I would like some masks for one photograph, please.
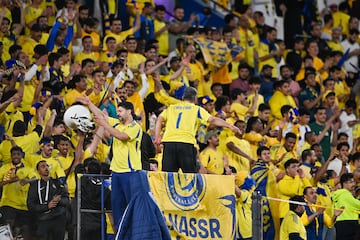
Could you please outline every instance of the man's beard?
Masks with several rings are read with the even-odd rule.
[[[272,78],[272,74],[263,74],[264,79],[265,78],[270,78],[268,79]]]
[[[289,81],[291,78],[291,76],[285,77],[287,76],[283,76],[282,79],[282,80]]]

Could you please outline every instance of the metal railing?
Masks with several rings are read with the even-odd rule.
[[[81,240],[81,213],[101,213],[101,240],[105,240],[105,225],[106,227],[105,213],[109,213],[113,212],[109,210],[105,210],[104,205],[104,180],[111,177],[108,175],[84,174],[77,178],[77,210],[76,208],[77,214],[77,222],[76,239]],[[101,210],[91,209],[87,209],[81,208],[81,193],[82,195],[81,186],[81,177],[93,177],[101,179]],[[253,235],[252,240],[262,240],[263,238],[262,229],[263,231],[263,216],[262,211],[263,205],[262,200],[262,196],[259,192],[255,191],[252,195],[252,231]]]
[[[262,210],[263,206],[262,201],[262,196],[259,191],[255,191],[252,195],[252,239],[255,240],[262,240],[263,238],[263,217]]]
[[[107,179],[111,177],[108,175],[88,174],[83,174],[83,175],[77,178],[77,222],[76,239],[79,240],[81,239],[81,213],[101,213],[101,240],[105,240],[105,226],[106,222],[105,217],[105,213],[111,213],[112,211],[105,210],[104,207],[104,179]],[[101,179],[101,210],[91,209],[82,209],[81,206],[81,178],[83,177],[95,177]]]

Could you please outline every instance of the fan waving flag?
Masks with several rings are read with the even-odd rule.
[[[268,165],[263,162],[257,162],[253,167],[251,171],[251,175],[256,182],[256,187],[255,191],[260,192],[262,196],[277,197],[276,182],[276,178],[274,174],[275,168],[273,165]],[[278,239],[279,222],[278,202],[273,201],[269,201],[265,198],[263,198],[263,213],[262,211],[263,217],[263,240],[269,240]]]
[[[237,50],[235,49],[230,50],[224,42],[213,41],[208,39],[202,38],[194,38],[195,41],[199,46],[204,57],[206,63],[210,65],[212,65],[218,68],[220,68],[228,63],[232,60],[231,51]],[[241,52],[243,49],[239,48],[237,51]]]

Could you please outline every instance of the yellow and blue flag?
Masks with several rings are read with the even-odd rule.
[[[262,196],[264,196],[263,201],[263,240],[269,240],[278,239],[277,237],[279,226],[278,206],[278,202],[272,201],[267,200],[266,196],[273,197],[277,197],[276,182],[276,178],[272,171],[271,167],[262,161],[258,161],[251,170],[251,175],[256,183],[256,187],[255,191],[259,191]]]
[[[194,38],[195,41],[198,45],[199,46],[204,57],[205,62],[218,68],[220,68],[225,65],[229,63],[232,60],[231,51],[224,42],[214,41],[208,39],[202,38]]]

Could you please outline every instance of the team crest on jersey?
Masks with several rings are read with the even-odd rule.
[[[174,206],[181,210],[186,211],[194,210],[199,207],[199,205],[205,194],[206,189],[205,178],[200,174],[178,174],[169,172],[167,175],[167,180],[165,181],[167,193],[171,201]]]

